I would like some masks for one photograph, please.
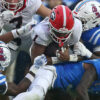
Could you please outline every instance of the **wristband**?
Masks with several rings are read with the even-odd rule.
[[[31,81],[31,83],[34,79],[34,78],[29,72],[28,75],[27,73],[25,77]]]
[[[19,36],[16,30],[17,29],[15,29],[11,31],[14,38],[18,38]]]
[[[73,54],[69,55],[69,61],[76,61],[74,62],[78,61],[78,56],[76,54]]]
[[[59,61],[58,57],[51,57],[52,63],[53,64],[60,63],[60,59]]]

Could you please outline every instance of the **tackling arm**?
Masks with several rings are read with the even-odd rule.
[[[43,5],[41,5],[37,12],[37,14],[41,15],[42,17],[46,17],[50,15],[51,11],[51,10]]]
[[[18,85],[17,85],[13,83],[8,83],[8,91],[7,89],[6,95],[16,96],[17,95],[22,92],[25,92],[27,90],[34,78],[34,74],[31,72],[30,71]]]
[[[7,34],[0,35],[0,40],[5,42],[6,43],[7,43],[14,39],[13,34],[12,36],[12,32],[8,32]]]
[[[86,57],[88,58],[86,59],[96,59],[100,58],[100,57],[99,54],[100,56],[100,51],[96,51],[99,50],[95,48],[94,51],[95,52],[92,52],[85,47],[84,44],[83,44],[80,42],[79,42],[75,44],[74,47],[74,53],[81,56],[81,58]]]
[[[24,26],[20,27],[22,28],[12,30],[11,32],[6,33],[2,35],[0,35],[0,40],[5,41],[3,42],[7,43],[13,40],[14,39],[26,34],[30,33],[33,28],[37,23],[35,20],[32,20],[32,21]]]
[[[42,54],[44,54],[46,47],[46,46],[41,45],[34,42],[32,45],[30,52],[30,54],[32,62],[34,62],[35,57],[40,56]],[[51,57],[46,56],[47,60],[47,64],[52,64],[52,62]]]

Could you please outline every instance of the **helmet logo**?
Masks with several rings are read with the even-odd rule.
[[[50,16],[51,19],[54,20],[55,20],[55,12],[53,11]]]
[[[0,61],[5,61],[6,59],[3,54],[3,48],[0,48]]]
[[[95,5],[92,5],[92,10],[95,14],[97,17],[98,18],[100,18],[100,14],[97,9]]]

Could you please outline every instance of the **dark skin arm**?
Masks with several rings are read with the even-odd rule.
[[[0,36],[0,40],[6,43],[7,43],[14,39],[13,34],[12,36],[12,32],[8,32],[8,33],[1,35]]]
[[[60,56],[59,59],[64,62],[66,61],[70,61],[70,60],[69,47],[66,47],[66,50],[63,51],[65,52],[59,51]],[[82,61],[84,58],[82,56],[78,56],[78,60],[76,61]]]
[[[47,47],[42,45],[35,43],[32,45],[31,52],[31,59],[33,64],[35,57],[40,56],[38,55],[44,54],[46,48]],[[48,64],[52,64],[51,57],[47,57]]]
[[[25,92],[27,90],[31,83],[29,79],[25,78],[17,85],[13,83],[8,83],[8,89],[6,95],[8,95],[15,96],[22,92]],[[33,63],[34,59],[34,58],[44,53],[46,47],[42,45],[36,44],[38,43],[33,43],[31,50],[31,59]],[[33,75],[31,76],[35,76],[36,75],[31,72],[29,73]],[[50,57],[47,57],[47,60],[49,58],[50,60]]]
[[[59,50],[60,55],[59,59],[62,61],[69,61],[70,57],[69,54],[70,56],[69,52],[69,48],[68,46],[64,52],[60,51]],[[90,59],[100,59],[100,52],[99,51],[97,52],[93,52],[91,57],[90,58],[86,58],[82,56],[78,56],[78,60],[76,61],[80,61]]]
[[[51,11],[51,10],[43,5],[41,5],[39,9],[38,9],[36,13],[42,16],[42,17],[46,17],[50,15]]]
[[[22,92],[25,92],[28,88],[30,86],[31,82],[30,80],[24,77],[24,79],[17,85],[13,83],[8,83],[8,89],[6,95],[15,96]],[[31,72],[29,73],[33,76],[35,75]]]
[[[82,78],[80,82],[76,88],[77,94],[78,92],[78,96],[80,99],[78,100],[90,100],[89,97],[88,93],[88,89],[91,85],[97,78],[96,70],[95,69],[93,65],[91,64],[84,63],[83,68],[84,66],[85,71]],[[88,77],[88,78],[87,79],[87,77]]]
[[[17,85],[13,83],[8,83],[8,90],[6,94],[6,95],[15,96],[22,92],[25,92],[31,83],[30,80],[29,80],[26,78],[25,78]]]

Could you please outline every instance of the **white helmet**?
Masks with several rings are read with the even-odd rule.
[[[96,1],[90,0],[86,0],[82,1],[76,5],[75,9],[73,11],[74,16],[81,20],[83,24],[83,31],[85,31],[93,28],[99,25],[100,25],[100,3]]]
[[[9,49],[5,43],[1,41],[0,42],[0,70],[4,71],[5,68],[8,67],[11,59],[11,54]]]
[[[15,12],[22,8],[24,4],[24,0],[1,0],[1,2],[0,2],[2,5],[2,7],[8,10],[14,11]]]

